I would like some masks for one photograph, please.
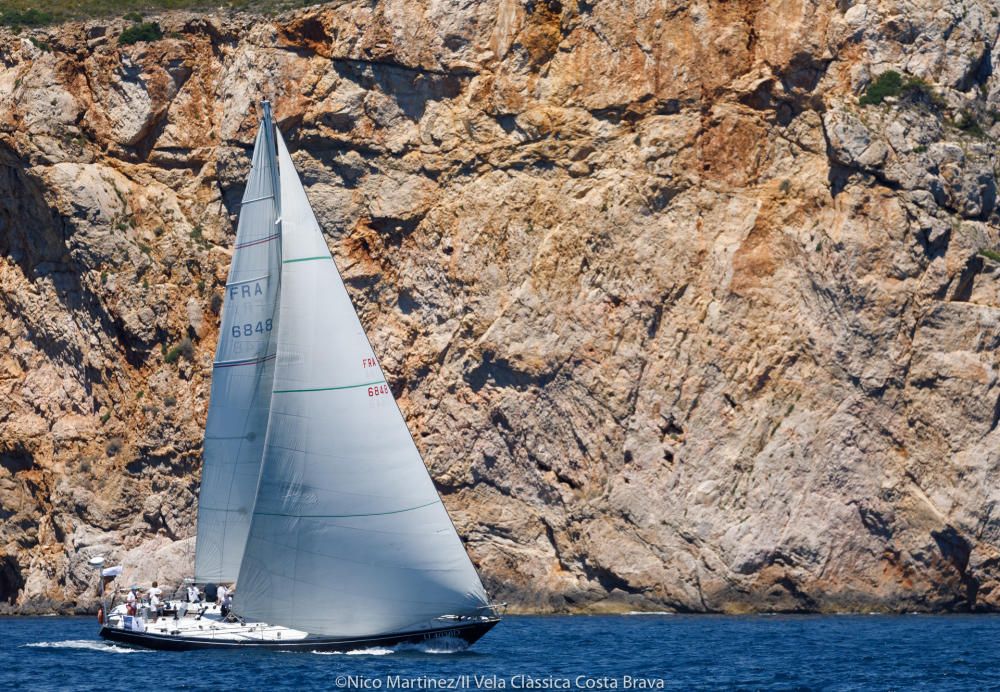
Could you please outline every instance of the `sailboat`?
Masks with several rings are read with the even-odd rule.
[[[103,638],[133,645],[172,650],[245,647],[314,650],[347,650],[447,638],[473,644],[500,621],[498,607],[492,604],[419,454],[335,265],[266,100],[242,204],[222,312],[205,436],[193,579],[196,584],[237,584],[232,613],[224,617],[216,604],[169,602],[165,614],[130,615],[123,604],[111,609],[99,633]]]

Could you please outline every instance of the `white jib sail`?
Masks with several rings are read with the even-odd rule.
[[[278,347],[268,433],[254,513],[237,587],[237,610],[241,616],[327,636],[352,637],[424,629],[432,619],[445,614],[480,614],[487,601],[486,593],[440,499],[391,394],[322,235],[282,139],[278,133],[283,256]]]
[[[274,129],[267,111],[257,136],[250,174],[242,202],[234,250],[223,305],[219,339],[215,357],[203,455],[203,466],[198,511],[195,575],[196,582],[234,582],[237,578],[251,519],[266,432],[274,368],[277,327],[276,307],[281,266],[280,227],[277,223],[278,208]]]

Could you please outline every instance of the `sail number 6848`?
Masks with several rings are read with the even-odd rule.
[[[381,396],[390,394],[389,387],[385,384],[379,384],[381,385],[372,386],[368,387],[368,396],[371,397]]]
[[[266,320],[257,322],[255,326],[253,323],[246,323],[242,325],[234,325],[232,328],[232,337],[238,337],[244,336],[248,337],[256,333],[271,332],[273,323],[271,318]]]

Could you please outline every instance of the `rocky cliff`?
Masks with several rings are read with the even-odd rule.
[[[190,571],[201,445],[219,305],[261,97],[269,97],[343,274],[419,446],[490,592],[524,610],[826,611],[996,609],[1000,604],[1000,450],[1000,254],[995,145],[1000,133],[1000,76],[994,74],[1000,18],[989,0],[752,0],[381,2],[350,0],[270,18],[239,14],[163,14],[163,39],[121,45],[122,19],[0,34],[0,596],[9,611],[88,608],[96,597],[87,558],[99,552],[126,565],[126,579],[172,579]]]

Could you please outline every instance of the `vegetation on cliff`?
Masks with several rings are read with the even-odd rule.
[[[68,21],[118,17],[137,23],[141,22],[144,14],[173,10],[182,10],[206,12],[216,12],[222,9],[237,11],[252,11],[264,14],[273,14],[316,3],[311,0],[80,0],[50,0],[40,4],[38,0],[0,0],[0,24],[16,30],[49,26]]]

